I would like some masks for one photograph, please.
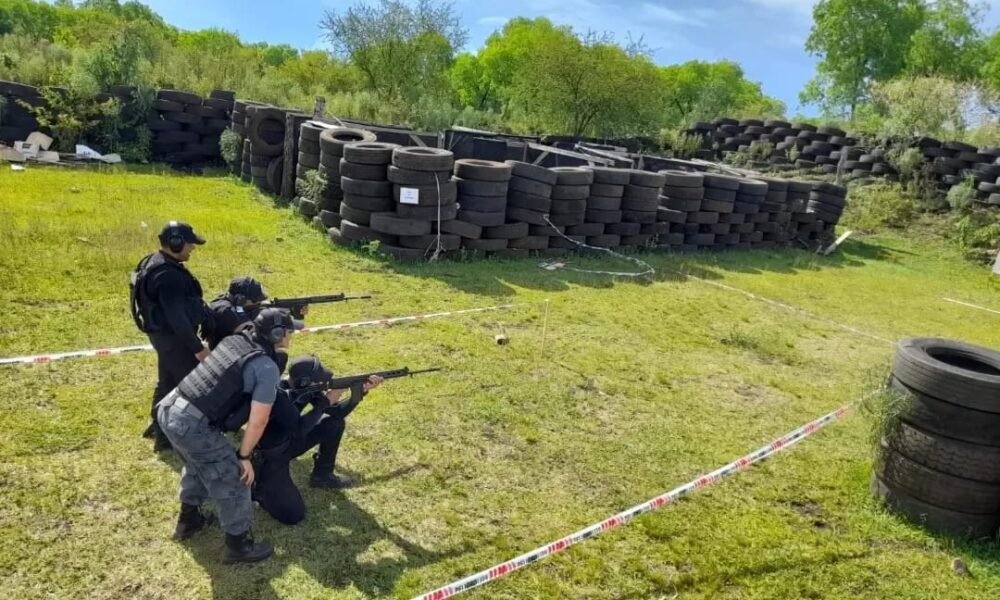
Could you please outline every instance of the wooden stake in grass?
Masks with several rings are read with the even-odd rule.
[[[544,353],[546,339],[547,329],[547,324],[549,313],[550,299],[545,299],[545,308],[543,320],[543,329],[540,350],[541,353]]]

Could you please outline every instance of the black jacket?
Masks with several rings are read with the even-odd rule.
[[[180,340],[183,346],[193,354],[203,350],[203,345],[197,336],[198,327],[210,325],[209,314],[202,298],[202,288],[196,277],[182,264],[162,252],[157,252],[144,258],[138,265],[135,284],[141,311],[147,323],[147,333],[174,335]]]

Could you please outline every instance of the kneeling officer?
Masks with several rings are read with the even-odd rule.
[[[265,543],[255,543],[250,532],[252,512],[250,487],[255,477],[250,458],[268,422],[280,377],[280,370],[275,361],[276,349],[288,347],[293,330],[302,326],[285,309],[265,309],[249,324],[223,341],[157,405],[157,422],[184,462],[180,485],[181,512],[174,535],[174,539],[186,539],[207,523],[199,507],[208,498],[215,500],[222,528],[227,536],[223,562],[257,562],[273,555],[272,545]],[[235,450],[224,437],[221,428],[231,414],[241,410],[250,405],[248,423],[239,449]]]

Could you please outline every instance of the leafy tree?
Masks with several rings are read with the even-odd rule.
[[[59,21],[59,15],[56,8],[46,3],[29,0],[2,0],[0,4],[0,34],[9,34],[17,32],[38,39],[52,40]]]
[[[800,96],[803,102],[818,104],[831,113],[846,108],[852,117],[857,107],[868,97],[870,82],[889,79],[903,73],[911,38],[924,22],[926,9],[922,0],[820,0],[813,9],[814,24],[806,44],[806,50],[820,58],[816,76],[806,87]]]
[[[686,63],[662,68],[664,84],[665,126],[676,127],[695,121],[708,120],[722,116],[739,116],[745,113],[761,116],[781,116],[786,109],[780,101],[764,95],[760,84],[746,80],[742,69],[737,63],[730,61],[707,62],[691,61]]]
[[[937,0],[928,8],[923,24],[912,36],[906,59],[906,70],[910,75],[948,77],[965,81],[976,77],[983,61],[981,61],[983,41],[978,25],[982,19],[981,7],[969,4],[966,0]]]
[[[891,136],[905,138],[925,135],[935,137],[953,139],[963,134],[966,128],[965,109],[973,94],[970,87],[959,82],[943,78],[917,77],[913,78],[902,78],[886,82],[876,83],[873,87],[873,98],[886,116],[882,124],[883,131]]]

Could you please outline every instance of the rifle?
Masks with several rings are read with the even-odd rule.
[[[407,366],[399,369],[375,372],[345,377],[333,378],[326,382],[288,390],[294,397],[293,401],[301,411],[315,394],[321,394],[330,390],[347,389],[351,392],[350,398],[328,408],[326,413],[331,414],[336,413],[343,417],[348,416],[361,400],[364,395],[363,385],[373,376],[378,376],[386,380],[405,377],[412,377],[416,375],[442,371],[442,368],[433,368],[418,370],[410,370]]]
[[[370,299],[371,295],[357,296],[348,296],[342,294],[310,296],[295,298],[275,299],[263,302],[262,307],[268,307],[289,309],[294,317],[298,319],[303,318],[302,309],[306,306],[312,304],[333,303],[351,300],[366,299]]]

